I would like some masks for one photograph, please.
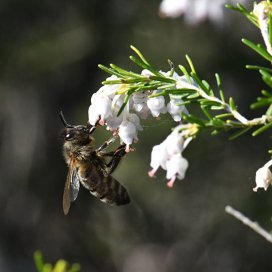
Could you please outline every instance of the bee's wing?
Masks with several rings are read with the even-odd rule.
[[[75,201],[78,195],[80,185],[78,176],[76,168],[75,167],[74,168],[72,163],[70,163],[66,180],[64,188],[63,199],[63,210],[65,215],[68,214],[70,207],[70,203],[73,201]]]

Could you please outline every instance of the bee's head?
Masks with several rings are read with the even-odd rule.
[[[60,112],[60,116],[61,120],[64,125],[64,128],[61,134],[61,137],[62,135],[64,141],[67,142],[68,141],[75,144],[87,144],[91,141],[94,141],[93,137],[91,137],[91,135],[95,129],[95,127],[88,124],[87,126],[79,125],[71,125],[67,123],[64,117],[62,112]]]

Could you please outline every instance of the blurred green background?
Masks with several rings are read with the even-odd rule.
[[[158,69],[169,70],[167,59],[171,59],[175,64],[185,64],[184,54],[190,54],[201,77],[214,83],[214,72],[220,72],[227,96],[233,96],[243,114],[249,117],[262,114],[262,111],[250,112],[249,107],[263,86],[257,73],[245,70],[245,64],[263,64],[250,50],[240,43],[241,36],[261,43],[261,38],[256,28],[248,23],[241,15],[228,11],[225,23],[220,26],[207,22],[197,25],[186,25],[182,18],[161,20],[158,15],[159,1],[136,0],[132,1],[119,0],[37,1],[5,0],[0,3],[0,216],[0,271],[34,271],[33,253],[37,248],[42,251],[46,261],[53,262],[60,258],[80,263],[83,271],[94,272],[154,272],[219,271],[223,272],[246,271],[272,271],[271,253],[272,245],[224,212],[225,205],[231,205],[270,230],[271,226],[271,190],[253,193],[255,171],[269,159],[267,153],[270,140],[267,133],[255,138],[244,136],[232,142],[227,141],[229,134],[211,137],[207,131],[191,143],[184,153],[190,164],[185,180],[176,183],[173,189],[166,188],[164,173],[160,173],[156,180],[150,180],[147,175],[152,147],[164,140],[175,123],[168,117],[162,117],[160,122],[154,119],[142,122],[145,130],[140,133],[136,151],[126,157],[114,175],[130,192],[132,203],[124,207],[109,207],[91,196],[86,190],[82,189],[68,216],[62,215],[62,194],[67,171],[62,155],[62,144],[58,136],[62,126],[58,114],[61,109],[70,123],[86,124],[91,95],[101,86],[101,82],[108,76],[96,67],[100,63],[106,65],[114,63],[127,69],[140,70],[129,62],[130,44],[137,46]],[[97,141],[102,142],[110,136],[101,128],[96,134]]]

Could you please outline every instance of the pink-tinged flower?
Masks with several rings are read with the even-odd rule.
[[[256,172],[255,183],[256,181],[256,187],[253,188],[253,191],[257,192],[258,188],[264,188],[264,190],[268,190],[267,189],[272,183],[272,174],[269,168],[272,164],[272,160],[268,161],[263,167],[259,168]]]
[[[89,108],[89,121],[91,125],[95,125],[95,124],[97,120],[92,116],[99,116],[103,122],[112,114],[111,111],[111,106],[112,100],[106,95],[102,92],[96,92],[98,93],[94,93],[91,100],[92,104],[91,105]]]
[[[161,114],[159,113],[166,113],[167,111],[167,109],[165,105],[165,100],[163,96],[158,96],[156,97],[148,98],[147,103],[147,105],[149,109],[151,112],[152,116],[157,117]],[[158,91],[154,91],[153,94],[156,94],[157,92]]]
[[[172,187],[176,178],[181,179],[185,178],[185,173],[188,167],[188,161],[181,155],[183,151],[186,147],[192,138],[190,137],[184,140],[183,132],[179,132],[183,125],[178,125],[172,132],[162,143],[153,147],[151,154],[151,161],[150,165],[153,169],[148,173],[150,177],[154,177],[156,172],[160,167],[168,172],[166,176],[169,182],[167,183],[168,187]]]
[[[184,179],[185,175],[187,169],[189,164],[187,160],[179,153],[172,156],[166,163],[167,173],[166,178],[169,180],[167,184],[168,187],[173,187],[174,183],[176,179],[177,178],[181,180]]]

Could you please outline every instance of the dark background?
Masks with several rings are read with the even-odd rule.
[[[127,187],[133,200],[128,207],[109,207],[91,196],[86,190],[82,189],[68,216],[63,215],[61,203],[67,168],[62,157],[62,144],[58,136],[62,126],[58,114],[61,109],[70,123],[85,124],[92,93],[98,90],[106,76],[96,65],[114,63],[127,69],[140,70],[129,62],[130,44],[137,46],[155,66],[165,71],[169,69],[166,59],[171,59],[176,65],[185,63],[185,53],[190,55],[201,76],[214,84],[214,73],[219,72],[222,78],[226,95],[234,98],[243,114],[250,118],[256,115],[262,115],[262,111],[250,112],[249,107],[264,86],[260,81],[258,73],[244,70],[245,64],[262,64],[261,60],[240,42],[241,37],[249,38],[256,42],[261,42],[261,37],[256,28],[240,15],[227,10],[227,21],[221,27],[208,22],[193,26],[186,25],[182,18],[161,20],[158,15],[159,1],[123,0],[33,1],[8,0],[0,2],[0,219],[0,271],[35,271],[33,263],[33,252],[39,248],[47,261],[54,262],[60,258],[66,259],[71,263],[80,262],[83,271],[158,272],[199,271],[220,272],[249,271],[272,271],[271,245],[258,235],[224,212],[225,205],[231,205],[270,230],[271,226],[271,190],[253,193],[255,171],[269,159],[267,152],[269,145],[268,133],[257,137],[245,136],[231,142],[227,140],[229,133],[223,133],[213,138],[207,131],[191,143],[184,153],[190,164],[185,180],[176,183],[172,190],[166,188],[164,171],[158,175],[157,181],[148,179],[151,147],[161,142],[175,125],[171,118],[165,116],[159,121],[152,119],[142,122],[145,130],[140,133],[136,151],[128,155],[121,164],[114,176]],[[101,128],[96,134],[97,141],[102,142],[110,136]]]

